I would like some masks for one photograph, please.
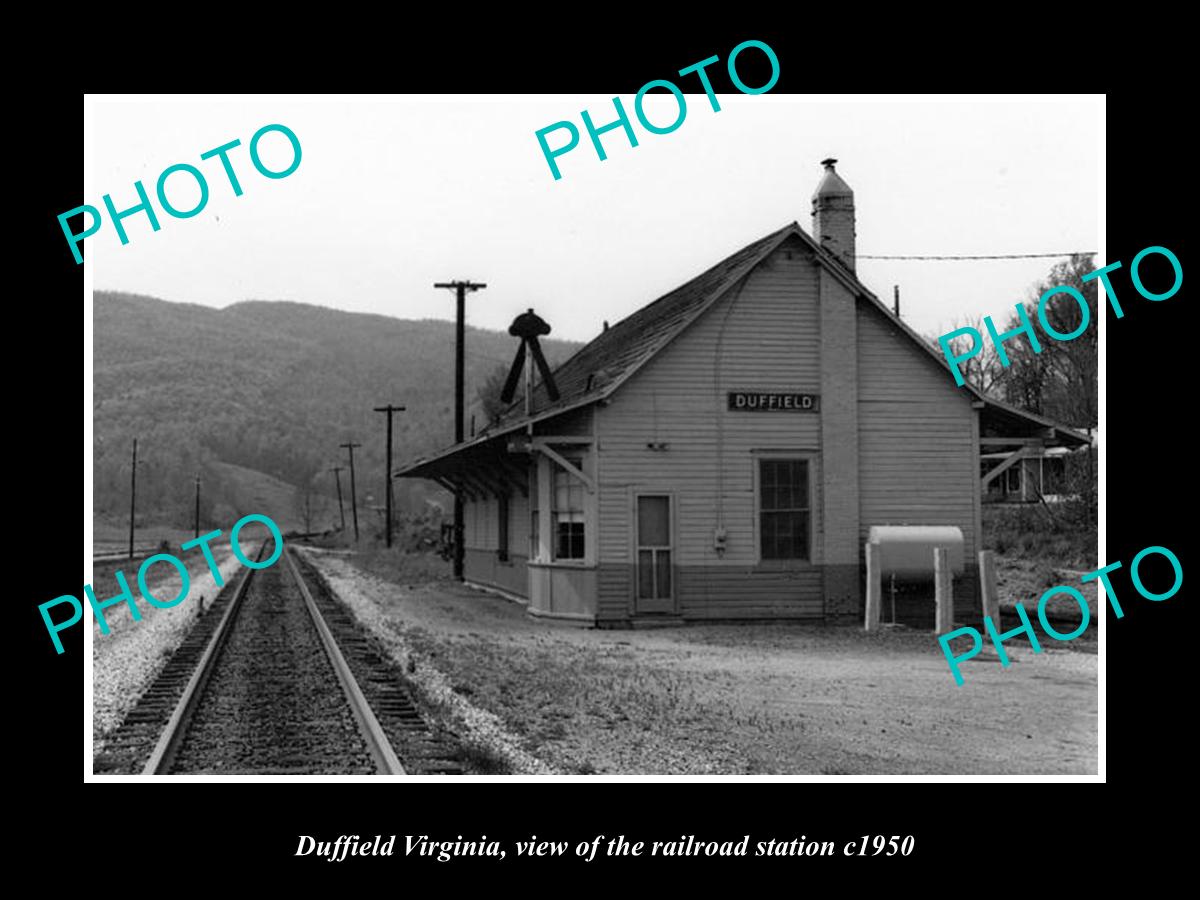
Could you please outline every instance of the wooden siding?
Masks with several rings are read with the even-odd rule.
[[[596,609],[597,586],[596,567],[547,565],[534,562],[528,566],[529,582],[529,613],[536,615],[594,622]]]
[[[467,581],[500,589],[507,593],[527,598],[529,590],[528,580],[527,557],[522,554],[511,554],[507,562],[499,561],[497,552],[467,548],[464,552],[464,577]]]
[[[482,500],[464,500],[464,549],[497,551],[499,547],[499,500],[493,496]],[[526,555],[528,551],[530,524],[528,499],[518,492],[509,496],[509,519],[508,523],[509,551],[511,555]]]
[[[874,306],[862,300],[858,304],[860,509],[860,545],[865,542],[870,526],[885,524],[941,524],[957,526],[963,530],[968,568],[974,561],[979,541],[977,512],[979,476],[976,412],[966,391],[956,387],[948,372],[922,351]]]
[[[678,612],[685,617],[821,616],[822,509],[819,413],[728,412],[726,394],[732,390],[821,392],[818,273],[810,251],[797,239],[787,241],[699,320],[663,350],[613,395],[609,406],[597,409],[598,469],[600,479],[598,613],[603,620],[629,616],[632,592],[633,493],[663,491],[676,497],[674,562],[677,568]],[[805,455],[812,459],[812,561],[783,565],[758,563],[755,484],[756,452],[782,450]],[[721,520],[727,532],[727,549],[722,559],[713,548],[714,531]],[[652,450],[647,443],[666,442],[667,450]]]
[[[529,544],[529,503],[527,498],[516,492],[509,496],[509,517],[508,521],[509,557],[507,562],[499,559],[499,501],[496,497],[464,502],[464,576],[466,580],[495,587],[523,597],[528,597],[527,561]]]

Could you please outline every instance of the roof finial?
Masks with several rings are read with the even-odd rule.
[[[825,159],[820,162],[825,168],[829,170],[833,170],[836,163],[838,159],[830,157]]]

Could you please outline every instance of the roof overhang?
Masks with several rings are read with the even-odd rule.
[[[446,448],[429,457],[420,458],[405,466],[393,471],[393,478],[411,477],[424,478],[433,477],[428,473],[438,471],[438,465],[460,454],[468,453],[475,458],[489,458],[499,453],[507,454],[507,437],[524,430],[532,425],[593,404],[604,398],[605,394],[597,392],[531,416],[499,425],[472,439]]]
[[[451,492],[464,494],[473,499],[484,499],[490,496],[508,497],[515,493],[528,496],[528,465],[530,456],[527,448],[509,447],[508,432],[493,434],[456,445],[430,458],[419,460],[392,473],[392,478],[422,478],[434,481]]]
[[[1027,411],[984,395],[977,405],[980,406],[980,438],[990,439],[989,444],[996,444],[997,439],[1011,439],[1010,443],[1014,446],[1034,440],[1043,447],[1060,447],[1075,449],[1092,445],[1092,438],[1086,434],[1058,423],[1051,419]]]

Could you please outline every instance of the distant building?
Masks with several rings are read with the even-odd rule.
[[[1031,503],[1036,502],[1056,502],[1073,496],[1069,466],[1078,454],[1088,452],[1088,447],[1047,446],[1040,439],[1012,441],[1005,445],[993,443],[981,454],[981,472],[983,479],[983,502]]]
[[[980,448],[1035,441],[1044,446],[1082,447],[1088,437],[955,385],[943,359],[856,278],[854,195],[828,159],[813,201],[813,235],[793,222],[749,245],[603,332],[553,373],[561,396],[552,403],[543,383],[533,393],[530,415],[519,402],[468,441],[401,469],[396,476],[431,479],[465,496],[465,580],[525,600],[530,613],[609,626],[692,620],[839,619],[862,615],[863,545],[872,524],[950,524],[963,530],[966,560],[974,560],[980,543],[982,494]],[[975,566],[969,566],[959,596],[976,594]]]

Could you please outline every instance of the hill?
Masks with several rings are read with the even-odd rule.
[[[408,408],[395,416],[394,456],[397,463],[453,442],[454,324],[438,320],[409,320],[340,311],[298,303],[250,301],[219,309],[121,293],[94,293],[94,505],[97,516],[123,516],[128,508],[130,443],[138,437],[138,517],[148,522],[192,522],[195,473],[202,476],[202,522],[224,529],[267,498],[275,511],[292,504],[291,525],[300,524],[300,499],[308,486],[327,499],[335,496],[331,465],[346,465],[346,451],[337,445],[352,440],[364,445],[355,451],[359,503],[378,504],[383,500],[384,417],[371,408],[390,402]],[[480,385],[512,359],[516,343],[507,333],[467,328],[466,391],[469,411]],[[399,481],[395,487],[398,508],[419,511],[438,488],[423,483]],[[578,345],[557,341],[544,342],[552,365],[566,358]],[[322,499],[317,523],[323,525],[336,500]],[[260,498],[248,485],[271,486]],[[341,475],[348,502],[349,472]]]

